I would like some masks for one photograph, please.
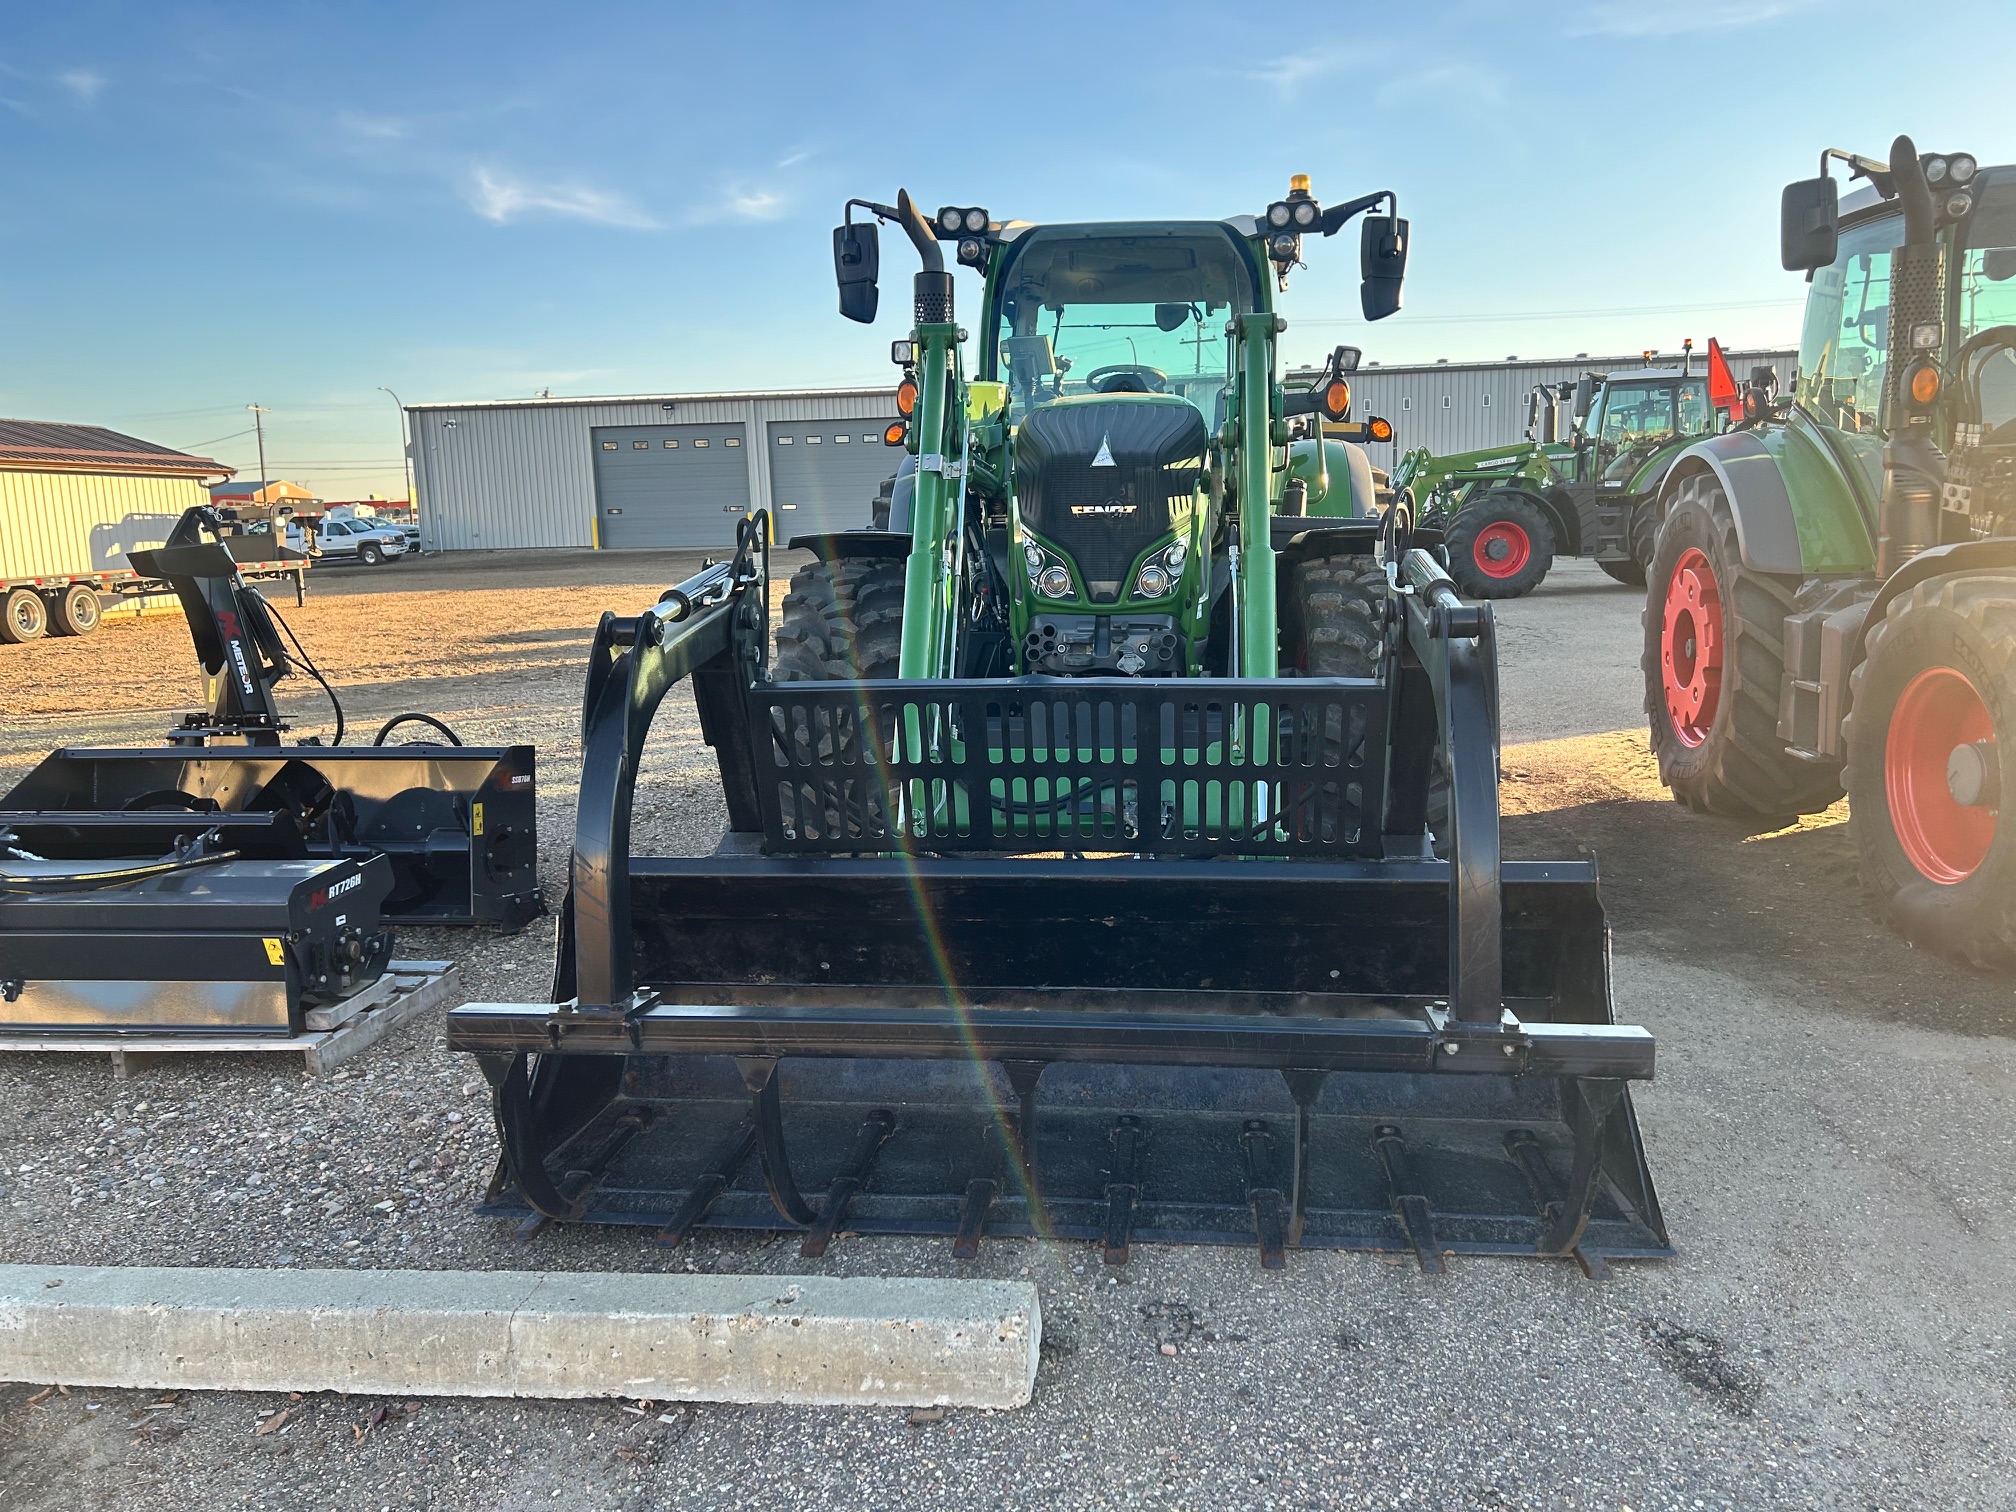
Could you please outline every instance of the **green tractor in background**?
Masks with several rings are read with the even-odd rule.
[[[1913,941],[1987,969],[2016,967],[2016,829],[2005,809],[2016,784],[2016,167],[1980,168],[1969,154],[1920,154],[1908,137],[1897,137],[1887,162],[1828,149],[1818,178],[1788,185],[1781,206],[1782,264],[1810,276],[1795,393],[1782,402],[1756,382],[1741,397],[1741,423],[1681,454],[1659,488],[1642,662],[1653,749],[1674,798],[1697,810],[1773,822],[1826,808],[1847,791],[1864,883],[1881,915]],[[1870,185],[1843,210],[1827,166],[1836,158]]]
[[[1476,598],[1514,598],[1529,592],[1543,580],[1557,555],[1588,555],[1619,584],[1643,586],[1651,539],[1651,502],[1675,457],[1718,428],[1709,378],[1693,371],[1691,339],[1677,368],[1650,366],[1622,373],[1587,373],[1577,384],[1539,385],[1528,394],[1526,440],[1516,444],[1438,457],[1418,448],[1405,454],[1393,473],[1392,488],[1409,490],[1422,524],[1445,533],[1451,576],[1465,593]],[[1710,342],[1710,370],[1721,360],[1718,344]]]

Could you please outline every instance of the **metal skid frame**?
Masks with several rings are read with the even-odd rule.
[[[1448,1251],[1573,1257],[1597,1273],[1607,1260],[1671,1254],[1626,1087],[1653,1074],[1652,1036],[1611,1022],[1607,939],[1592,861],[1504,863],[1499,852],[1495,656],[1489,607],[1464,605],[1425,552],[1401,560],[1379,678],[1130,685],[1046,679],[777,686],[766,677],[767,575],[759,517],[732,563],[711,567],[638,617],[603,617],[586,686],[582,790],[552,1003],[463,1005],[449,1014],[449,1046],[477,1054],[494,1088],[502,1154],[488,1209],[548,1220],[645,1224],[675,1244],[699,1226],[801,1230],[808,1257],[845,1230],[948,1234],[965,1257],[987,1236],[1030,1234],[1093,1240],[1118,1264],[1136,1238],[1252,1243],[1270,1268],[1296,1246],[1401,1250],[1437,1270]],[[707,859],[632,859],[628,840],[639,758],[657,707],[689,679],[723,778],[731,833]],[[1362,823],[1309,825],[1292,787],[1350,759],[1338,745],[1296,736],[1357,721]],[[1017,826],[997,784],[1016,761],[1082,830]],[[1249,780],[1242,822],[1210,827],[1181,784]],[[1063,712],[1045,762],[1007,732],[1008,710],[1047,703]],[[1171,719],[1209,705],[1248,739],[1221,744],[1163,740]],[[1438,748],[1449,810],[1435,855],[1423,827]]]

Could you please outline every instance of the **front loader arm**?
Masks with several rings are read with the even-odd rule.
[[[1275,339],[1281,324],[1275,313],[1265,311],[1235,316],[1232,321],[1238,374],[1238,399],[1231,450],[1233,454],[1239,559],[1235,570],[1237,652],[1234,675],[1268,679],[1278,674],[1276,569],[1271,537],[1273,453],[1276,449],[1273,380]]]

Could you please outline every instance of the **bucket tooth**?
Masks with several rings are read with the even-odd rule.
[[[673,1248],[681,1245],[732,1183],[754,1146],[757,1135],[753,1121],[745,1120],[702,1175],[697,1178],[684,1200],[660,1230],[654,1242],[660,1247]]]
[[[1543,1226],[1538,1248],[1543,1255],[1569,1255],[1577,1250],[1588,1226],[1602,1172],[1603,1146],[1609,1120],[1623,1099],[1624,1082],[1605,1078],[1579,1078],[1570,1085],[1563,1098],[1563,1116],[1574,1137],[1573,1163],[1565,1194],[1549,1208],[1542,1208]],[[1545,1177],[1545,1167],[1535,1150],[1531,1160]],[[1531,1184],[1534,1171],[1524,1159],[1520,1163]]]
[[[1392,1208],[1416,1254],[1421,1270],[1430,1273],[1442,1273],[1446,1268],[1434,1227],[1432,1211],[1425,1195],[1420,1192],[1399,1127],[1381,1124],[1375,1131],[1374,1144],[1387,1177]]]
[[[1014,1124],[1014,1150],[1025,1192],[1034,1204],[1037,1093],[1038,1083],[1048,1063],[1040,1060],[1006,1059],[1001,1063],[1017,1099],[1018,1108]]]
[[[1329,1073],[1319,1069],[1285,1069],[1281,1073],[1296,1107],[1293,1141],[1287,1244],[1298,1248],[1302,1245],[1308,1189],[1310,1115]]]
[[[875,1110],[862,1124],[848,1165],[832,1181],[821,1213],[801,1244],[800,1258],[818,1258],[823,1256],[844,1219],[848,1204],[867,1182],[882,1148],[896,1128],[894,1115],[886,1110]]]
[[[783,1133],[780,1096],[776,1076],[779,1060],[773,1056],[737,1056],[736,1066],[751,1097],[760,1160],[767,1190],[779,1214],[795,1226],[810,1227],[817,1217],[801,1195],[791,1171]]]
[[[1274,1136],[1265,1121],[1249,1120],[1240,1136],[1245,1173],[1245,1197],[1251,1214],[1263,1269],[1285,1269],[1283,1205],[1283,1194],[1272,1180],[1274,1160]]]
[[[1130,1115],[1119,1117],[1110,1133],[1113,1158],[1110,1180],[1105,1189],[1107,1208],[1102,1243],[1104,1262],[1110,1266],[1127,1264],[1136,1205],[1139,1197],[1138,1174],[1140,1149],[1145,1139],[1145,1130],[1138,1119]]]

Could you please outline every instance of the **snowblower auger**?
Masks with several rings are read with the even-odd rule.
[[[912,339],[896,343],[905,463],[888,491],[887,527],[806,539],[770,652],[768,516],[745,521],[736,552],[636,616],[603,618],[587,675],[581,793],[552,1002],[455,1008],[448,1043],[478,1055],[493,1086],[502,1154],[487,1210],[549,1220],[645,1225],[673,1244],[699,1226],[799,1231],[809,1256],[846,1231],[947,1234],[962,1257],[993,1235],[1094,1239],[1117,1264],[1135,1240],[1253,1243],[1269,1268],[1298,1246],[1399,1250],[1438,1270],[1450,1251],[1605,1259],[1670,1253],[1626,1089],[1653,1074],[1651,1036],[1611,1022],[1606,930],[1593,863],[1500,860],[1496,664],[1490,606],[1465,604],[1404,515],[1371,512],[1369,463],[1351,441],[1391,427],[1348,422],[1352,349],[1338,348],[1313,389],[1280,388],[1270,279],[1285,283],[1305,233],[1329,235],[1363,212],[1366,315],[1396,310],[1407,232],[1385,191],[1324,210],[1301,180],[1260,218],[1083,226],[1000,225],[979,209],[854,204],[902,225],[920,256]],[[688,680],[723,779],[728,830],[713,856],[658,860],[629,853],[636,770],[660,702]],[[968,382],[940,238],[986,277],[978,378]],[[834,233],[844,314],[874,315],[875,225],[848,223]]]

